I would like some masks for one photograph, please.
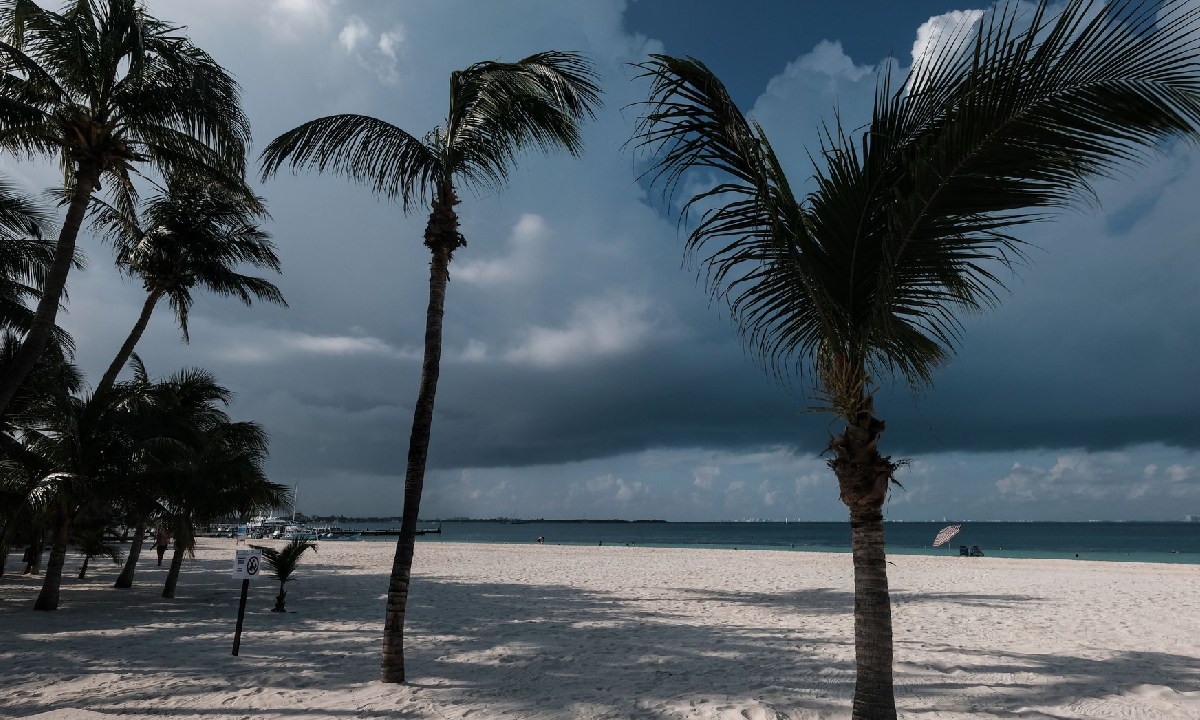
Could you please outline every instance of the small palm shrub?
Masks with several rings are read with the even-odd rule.
[[[280,583],[280,589],[272,612],[285,612],[286,583],[291,579],[301,557],[307,549],[317,550],[317,545],[311,541],[299,539],[293,539],[281,549],[277,549],[265,546],[251,545],[252,548],[260,550],[267,567]]]

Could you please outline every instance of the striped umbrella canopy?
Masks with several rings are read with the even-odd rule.
[[[936,536],[933,543],[933,547],[938,547],[945,544],[959,533],[961,529],[961,525],[957,524],[948,526],[939,531]]]

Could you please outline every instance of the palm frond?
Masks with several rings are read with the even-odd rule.
[[[1022,259],[1019,229],[1089,198],[1091,180],[1140,163],[1177,137],[1195,142],[1200,134],[1200,8],[1181,0],[1126,0],[1104,7],[1091,0],[1070,0],[1057,15],[1041,0],[1029,18],[1018,18],[1016,3],[997,8],[971,32],[945,38],[931,57],[919,60],[904,85],[894,90],[887,75],[880,78],[871,125],[858,141],[836,126],[825,131],[813,192],[800,205],[794,201],[762,131],[742,117],[713,74],[698,61],[657,56],[639,66],[654,84],[635,138],[656,157],[647,175],[669,195],[692,173],[716,173],[718,182],[689,199],[682,211],[704,207],[704,214],[688,237],[688,252],[701,250],[711,291],[725,294],[748,344],[775,368],[795,362],[817,371],[818,383],[838,379],[862,398],[866,374],[895,373],[920,386],[958,344],[959,314],[997,303],[1005,272]]]
[[[692,173],[716,173],[721,181],[687,199],[680,210],[680,223],[687,223],[693,210],[701,214],[687,237],[685,253],[700,262],[711,296],[726,298],[748,344],[769,359],[793,351],[814,352],[822,339],[835,332],[824,293],[822,276],[829,270],[822,261],[822,251],[763,131],[740,112],[719,80],[699,59],[652,55],[650,60],[637,66],[653,85],[635,132],[635,143],[654,157],[651,167],[643,175],[669,199]],[[778,363],[775,371],[787,374]]]
[[[282,134],[270,142],[261,154],[262,177],[265,181],[287,163],[294,171],[304,168],[333,172],[370,187],[373,192],[393,200],[398,198],[406,211],[426,201],[431,191],[443,182],[447,170],[439,153],[396,126],[367,116],[344,114],[316,119]]]
[[[450,174],[463,177],[470,185],[482,188],[498,187],[505,181],[518,153],[533,146],[546,151],[560,147],[577,156],[582,150],[580,121],[593,117],[600,104],[598,77],[591,63],[577,53],[552,51],[535,54],[513,63],[483,62],[451,74],[451,107],[444,137],[446,158]]]

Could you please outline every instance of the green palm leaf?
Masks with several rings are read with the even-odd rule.
[[[264,150],[261,157],[263,180],[270,178],[286,161],[295,170],[308,167],[321,172],[330,171],[367,185],[372,191],[389,199],[400,199],[405,210],[424,202],[430,191],[445,181],[446,169],[440,153],[392,124],[367,116],[346,114],[321,118],[304,124],[277,137]]]
[[[960,331],[958,313],[994,304],[1002,284],[997,272],[1021,257],[1019,227],[1047,218],[1046,210],[1077,204],[1090,194],[1089,180],[1145,159],[1171,137],[1193,137],[1200,120],[1200,80],[1189,66],[1197,57],[1197,11],[1169,2],[1165,19],[1156,23],[1154,7],[1131,0],[1097,13],[1089,0],[1075,0],[1053,17],[1041,2],[1024,30],[1016,29],[1016,7],[1001,7],[969,34],[945,39],[936,54],[919,63],[899,90],[882,81],[871,123],[858,144],[837,126],[827,133],[812,194],[801,202],[793,196],[764,134],[733,105],[719,80],[699,61],[656,56],[639,66],[654,85],[638,129],[638,143],[656,155],[648,176],[669,194],[696,170],[717,171],[728,179],[690,198],[683,209],[706,208],[688,237],[688,251],[700,255],[711,291],[728,298],[747,342],[780,375],[804,365],[819,376],[831,356],[863,370],[846,381],[862,384],[867,374],[897,373],[918,386],[930,382],[930,372],[954,350]]]

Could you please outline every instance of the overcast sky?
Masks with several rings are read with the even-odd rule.
[[[443,358],[422,516],[836,520],[847,516],[821,452],[837,428],[830,417],[808,413],[802,388],[782,389],[745,357],[722,306],[712,306],[683,258],[676,223],[636,181],[637,158],[623,148],[646,90],[629,66],[651,52],[698,56],[725,80],[736,100],[763,125],[798,187],[804,189],[817,124],[838,109],[849,127],[867,121],[879,63],[906,67],[930,31],[987,6],[930,0],[870,4],[704,0],[396,0],[147,0],[152,15],[188,26],[188,34],[240,80],[255,134],[254,158],[275,135],[316,117],[339,113],[371,114],[421,136],[445,117],[449,73],[479,60],[513,60],[548,48],[586,52],[604,76],[605,111],[585,129],[585,155],[523,156],[507,190],[482,197],[463,192],[462,231],[470,244],[454,256],[447,301]],[[1152,165],[1098,185],[1100,203],[1029,231],[1030,257],[998,310],[968,319],[960,353],[935,375],[935,387],[915,396],[904,387],[883,389],[876,413],[888,422],[882,452],[911,459],[885,510],[891,519],[1177,519],[1200,512],[1199,403],[1200,151],[1178,146]],[[183,345],[168,308],[160,308],[138,350],[156,377],[190,364],[208,368],[237,393],[233,415],[261,422],[272,435],[271,477],[299,489],[298,510],[311,514],[399,515],[429,280],[423,211],[410,216],[340,177],[285,173],[258,189],[269,203],[289,309],[201,297],[191,315],[191,345]],[[116,352],[144,300],[140,285],[117,274],[110,249],[83,236],[89,267],[71,276],[65,326],[78,341],[78,360],[94,383]],[[4,173],[43,188],[54,174],[4,160]]]

